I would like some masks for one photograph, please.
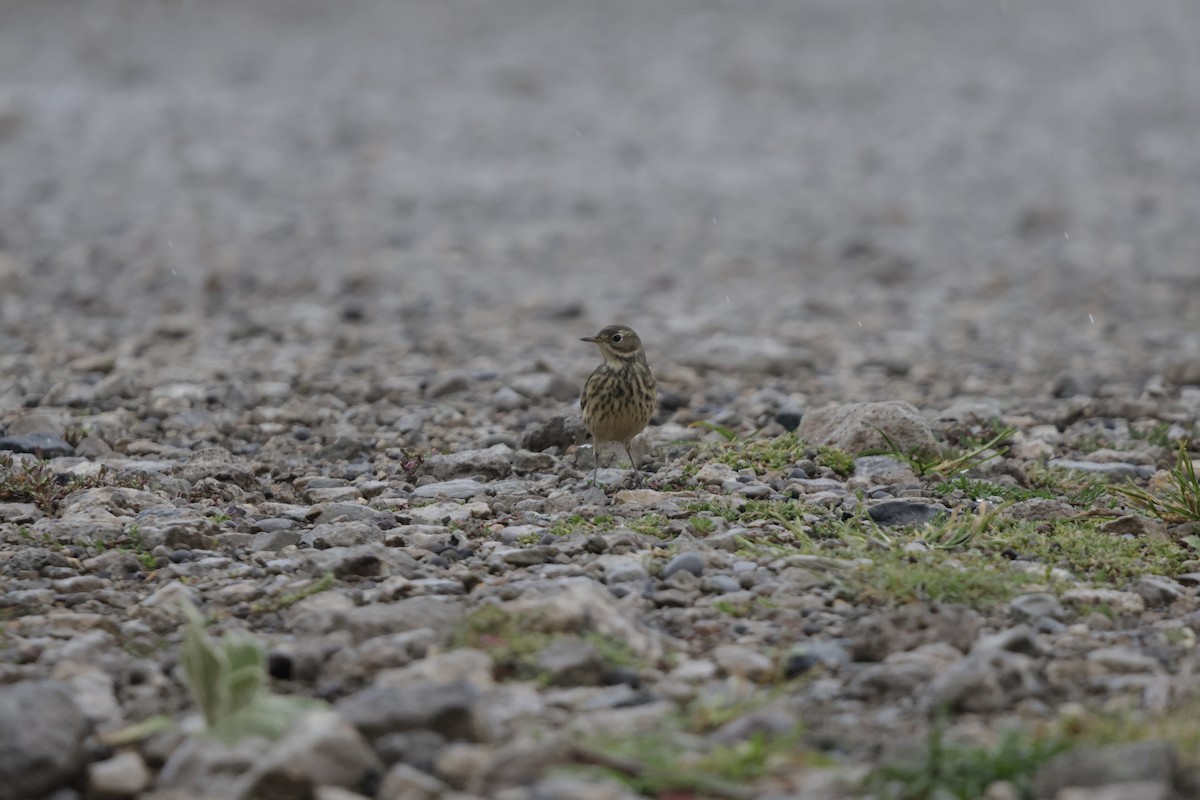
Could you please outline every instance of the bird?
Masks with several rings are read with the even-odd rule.
[[[639,335],[626,325],[614,324],[605,327],[595,336],[582,337],[580,341],[597,344],[605,360],[591,373],[584,386],[580,401],[583,423],[593,440],[594,465],[592,483],[596,485],[600,444],[618,441],[624,447],[633,467],[635,481],[640,481],[639,467],[630,446],[631,441],[646,427],[654,413],[657,396],[657,389]]]

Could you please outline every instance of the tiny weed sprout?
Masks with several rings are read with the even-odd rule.
[[[959,452],[935,452],[916,449],[905,451],[881,429],[875,427],[887,445],[887,449],[880,453],[908,463],[919,476],[934,474],[949,478],[961,475],[979,467],[985,463],[1002,455],[1007,449],[1006,442],[1016,433],[1015,428],[1008,427],[1001,430],[989,440]]]
[[[1168,523],[1191,522],[1200,522],[1200,481],[1197,477],[1195,465],[1188,452],[1186,442],[1181,442],[1177,452],[1176,461],[1164,480],[1145,488],[1131,484],[1113,489],[1127,500],[1136,508],[1149,513]]]
[[[270,739],[278,738],[298,717],[310,710],[322,707],[323,703],[312,699],[272,694],[266,687],[267,679],[266,652],[257,641],[245,633],[230,633],[218,641],[208,634],[203,616],[191,603],[185,602],[182,607],[187,618],[180,660],[186,686],[192,699],[203,715],[206,732],[226,744],[234,744],[245,737],[260,736]]]

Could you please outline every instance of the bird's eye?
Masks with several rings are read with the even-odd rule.
[[[610,340],[614,343],[617,343],[621,342],[622,338],[621,334],[613,334]]]

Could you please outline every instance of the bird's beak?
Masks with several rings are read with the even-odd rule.
[[[581,337],[580,341],[591,343],[599,343],[597,337]]]

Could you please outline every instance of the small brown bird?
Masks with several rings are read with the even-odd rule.
[[[630,447],[631,441],[646,427],[654,412],[657,394],[655,381],[649,367],[639,336],[628,326],[610,324],[593,337],[583,337],[581,341],[598,344],[605,361],[595,369],[585,384],[580,401],[583,422],[592,437],[595,461],[592,485],[596,484],[600,444],[607,442],[620,442],[630,458],[636,480],[640,480],[637,462]]]

